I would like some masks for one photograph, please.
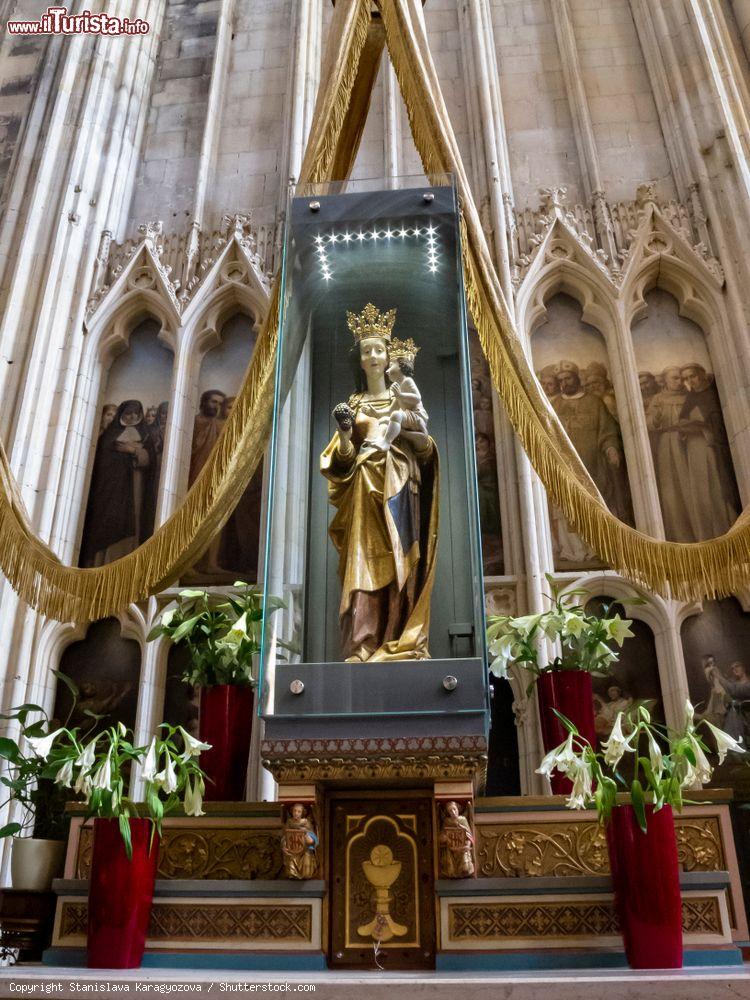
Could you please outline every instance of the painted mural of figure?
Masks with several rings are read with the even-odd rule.
[[[692,363],[681,367],[681,373],[687,392],[679,417],[681,430],[686,442],[686,452],[690,490],[688,494],[694,540],[708,539],[723,534],[737,519],[740,507],[734,476],[730,450],[725,428],[717,388],[701,364]]]
[[[552,402],[560,393],[560,388],[556,371],[556,366],[553,364],[548,364],[536,374],[548,399]]]
[[[586,392],[596,396],[601,399],[613,418],[619,422],[615,397],[613,388],[609,378],[606,366],[600,362],[592,361],[582,373],[582,383]]]
[[[638,374],[640,388],[644,406],[647,409],[652,399],[659,391],[660,387],[655,376],[651,371],[639,371]]]
[[[118,407],[112,421],[100,435],[97,444],[83,532],[80,565],[84,567],[99,566],[121,557],[134,550],[147,536],[143,520],[146,479],[145,473],[154,463],[153,446],[145,424],[142,404],[137,400],[127,400]]]
[[[702,658],[702,668],[709,686],[709,696],[705,703],[705,708],[697,715],[719,728],[725,729],[725,720],[730,699],[725,689],[721,673],[718,668],[713,655],[709,654]]]
[[[257,579],[258,561],[260,515],[262,499],[263,467],[261,462],[220,534],[218,561],[224,571],[233,571],[249,581]],[[222,420],[226,420],[230,413],[236,397],[227,395],[224,400],[221,414]]]
[[[670,366],[663,371],[664,388],[652,397],[646,412],[646,420],[652,444],[655,470],[663,517],[666,537],[673,541],[690,542],[699,540],[694,533],[690,507],[690,494],[693,486],[690,480],[685,442],[680,422],[682,409],[687,395],[678,366]]]
[[[557,372],[561,393],[552,403],[571,441],[609,508],[618,518],[632,524],[633,520],[632,506],[627,482],[622,442],[618,424],[602,401],[596,396],[586,392],[582,389],[578,365],[569,361],[563,361],[558,365]]]
[[[101,416],[99,434],[100,435],[109,427],[113,420],[117,411],[117,404],[108,403],[103,406]]]
[[[727,709],[724,721],[723,729],[730,735],[747,747],[750,730],[746,713],[750,708],[750,680],[745,665],[739,661],[735,661],[730,665],[728,678],[721,675],[721,684],[731,700]]]
[[[338,555],[342,597],[339,608],[342,654],[347,661],[424,659],[428,657],[429,615],[436,560],[439,492],[437,454],[433,438],[414,430],[400,434],[386,452],[368,445],[378,434],[381,421],[391,414],[393,398],[386,381],[391,335],[396,309],[383,313],[369,302],[361,314],[346,313],[355,341],[354,352],[364,377],[363,388],[333,410],[338,429],[320,459],[320,471],[328,481],[328,500],[337,511],[328,530]]]
[[[611,684],[607,690],[607,702],[598,695],[594,694],[595,722],[595,731],[600,738],[608,737],[619,713],[627,711],[633,704],[633,698],[623,690],[619,684]]]
[[[188,482],[191,486],[206,462],[220,434],[224,424],[222,409],[226,395],[219,390],[207,390],[201,394],[199,406],[199,413],[195,416],[191,449],[191,456]]]
[[[150,536],[153,532],[155,525],[159,486],[161,475],[169,405],[167,401],[160,403],[158,407],[152,407],[154,418],[148,428],[153,454],[153,461],[146,473],[144,491],[144,506],[143,520],[145,535]]]
[[[188,486],[192,485],[207,461],[224,425],[222,411],[226,396],[222,391],[213,389],[205,391],[201,394],[198,413],[194,419]],[[221,572],[218,560],[221,536],[217,534],[194,566],[191,573],[213,574]]]

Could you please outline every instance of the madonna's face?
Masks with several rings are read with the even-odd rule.
[[[367,376],[377,376],[385,373],[388,363],[388,356],[385,342],[379,338],[365,338],[360,343],[360,360],[362,369]]]

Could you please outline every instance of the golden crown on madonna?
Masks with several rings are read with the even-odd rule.
[[[356,343],[368,338],[379,338],[391,343],[391,332],[395,322],[396,314],[395,308],[383,313],[374,305],[369,302],[360,314],[353,313],[347,310],[347,321],[349,329],[353,334]]]
[[[420,349],[411,338],[402,341],[394,336],[389,343],[389,355],[392,360],[404,359],[413,362]]]

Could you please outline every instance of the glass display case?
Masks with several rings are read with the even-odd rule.
[[[319,186],[295,193],[289,204],[285,239],[266,546],[265,593],[282,598],[284,606],[264,617],[259,707],[266,719],[459,713],[486,715],[487,692],[482,583],[468,351],[456,192],[450,177],[432,187],[406,179],[391,187],[375,182]]]

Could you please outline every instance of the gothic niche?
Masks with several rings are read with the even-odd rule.
[[[497,459],[490,372],[476,333],[472,329],[469,340],[477,481],[483,561],[484,576],[503,575],[504,569]]]
[[[534,367],[541,384],[568,435],[609,508],[619,518],[632,526],[634,518],[618,412],[605,342],[597,330],[582,320],[582,311],[576,300],[560,292],[546,303],[546,315],[533,334],[531,342]],[[555,568],[559,570],[601,567],[601,560],[569,526],[560,512],[550,504],[551,533]]]
[[[741,740],[747,747],[750,731],[750,615],[744,612],[736,599],[728,598],[724,600],[705,602],[702,613],[687,618],[682,626],[681,635],[690,699],[695,708],[695,719],[703,718]],[[715,769],[711,784],[718,787],[730,787],[746,796],[750,791],[750,768],[743,759],[730,753],[723,764]]]
[[[71,727],[80,726],[84,732],[91,731],[92,735],[120,722],[131,728],[135,725],[140,678],[141,652],[137,640],[123,638],[119,621],[114,617],[91,623],[84,638],[69,645],[63,653],[60,662],[60,670],[75,683],[80,693],[74,706],[71,691],[64,683],[58,682],[53,715],[62,725],[73,710],[67,725]],[[105,717],[94,723],[87,711]]]
[[[96,434],[95,451],[82,537],[80,563],[82,567],[100,566],[126,555],[152,535],[154,529],[168,415],[173,355],[157,338],[160,324],[150,319],[139,324],[131,334],[128,349],[114,361],[106,377]]]
[[[644,705],[651,714],[653,721],[664,724],[664,714],[656,648],[653,634],[647,623],[633,618],[631,627],[634,637],[627,640],[620,651],[619,660],[612,665],[610,677],[592,677],[596,735],[600,742],[608,737],[619,711],[627,711],[637,705]],[[622,605],[609,596],[596,596],[588,602],[586,608],[588,613],[599,614],[607,605],[610,614],[619,614],[624,618],[630,617]]]
[[[724,534],[736,519],[741,508],[719,396],[703,332],[694,322],[679,315],[677,301],[666,291],[655,289],[646,294],[647,314],[632,327],[633,341],[663,518],[666,539],[682,542],[694,542]]]
[[[247,315],[237,314],[225,323],[221,331],[221,343],[206,353],[200,368],[198,408],[194,418],[188,484],[192,485],[209,457],[230,412],[253,352],[256,336],[251,319]],[[211,585],[232,583],[240,578],[249,582],[257,581],[263,470],[261,464],[226,524],[189,572],[184,575],[183,582]]]

